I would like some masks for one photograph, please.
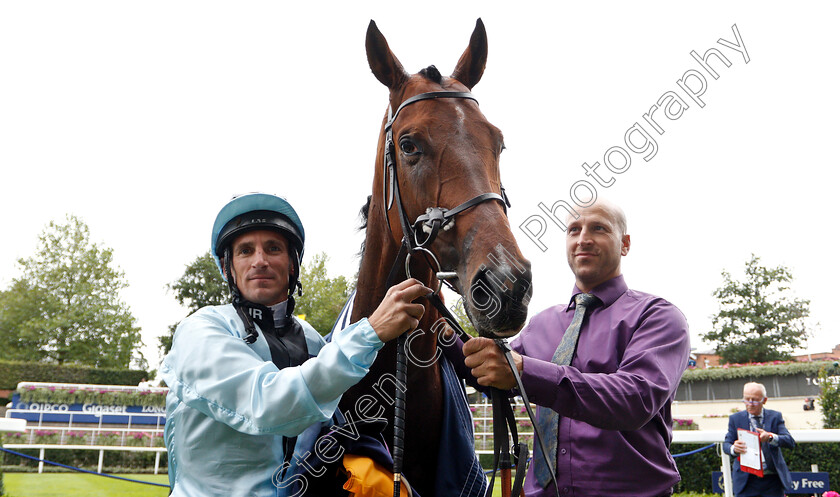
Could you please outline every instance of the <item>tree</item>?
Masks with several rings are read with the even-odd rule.
[[[449,308],[450,311],[457,320],[462,329],[469,335],[473,337],[479,336],[468,316],[464,307],[464,299],[460,295],[455,305]]]
[[[344,276],[329,278],[327,273],[326,264],[329,259],[325,252],[321,252],[313,257],[311,261],[301,268],[300,280],[303,287],[303,295],[296,298],[295,314],[304,315],[307,322],[323,335],[329,332],[342,309],[353,288]]]
[[[178,303],[188,308],[190,314],[207,305],[219,305],[229,302],[230,295],[227,283],[222,276],[211,253],[209,251],[197,257],[194,261],[187,265],[183,275],[177,280],[166,287],[173,292]],[[168,353],[171,347],[174,333],[178,323],[169,326],[169,333],[158,338],[160,348],[163,354]]]
[[[789,285],[793,278],[791,271],[784,266],[769,268],[760,265],[760,258],[753,254],[745,266],[746,281],[734,281],[728,272],[723,271],[724,284],[713,293],[719,301],[720,310],[713,318],[713,330],[703,335],[703,339],[715,345],[717,354],[727,363],[767,362],[777,360],[789,360],[793,351],[805,345],[809,334],[804,320],[809,316],[809,301],[792,297]]]
[[[831,368],[831,376],[825,369],[821,369],[819,373],[819,381],[821,389],[820,402],[823,419],[824,428],[829,429],[833,429],[840,428],[840,383],[838,373],[840,373],[840,367],[835,360]]]
[[[9,289],[0,293],[0,359],[87,365],[98,367],[129,368],[133,360],[136,367],[144,368],[148,366],[138,348],[142,345],[139,328],[127,305],[119,299],[119,291],[128,286],[122,271],[113,265],[113,250],[91,242],[89,228],[80,218],[68,215],[66,224],[49,223],[39,237],[39,245],[33,257],[18,260],[22,275],[12,281]]]

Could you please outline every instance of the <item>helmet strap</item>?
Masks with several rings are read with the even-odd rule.
[[[235,276],[232,271],[231,254],[230,248],[226,247],[224,251],[224,266],[228,284],[232,298],[232,304],[244,325],[247,334],[243,339],[247,344],[252,344],[256,341],[258,334],[253,320],[245,309],[243,305],[244,300],[235,282]]]
[[[300,267],[300,259],[296,249],[291,247],[291,241],[289,244],[291,249],[292,261],[293,267],[289,274],[288,302],[286,312],[287,317],[292,317],[295,305],[295,300],[294,295],[296,292],[298,296],[302,296],[302,285],[299,279]]]

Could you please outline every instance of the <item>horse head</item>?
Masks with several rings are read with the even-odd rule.
[[[389,89],[389,110],[380,133],[374,189],[370,210],[381,209],[390,227],[390,243],[398,247],[404,235],[414,236],[417,246],[430,241],[422,252],[430,269],[424,274],[446,273],[453,288],[464,297],[466,312],[481,336],[504,337],[516,333],[524,323],[531,292],[530,264],[522,255],[512,233],[506,213],[507,200],[501,185],[499,163],[504,144],[502,132],[487,120],[470,91],[481,80],[487,58],[487,38],[483,23],[479,19],[466,49],[460,58],[452,75],[446,78],[432,65],[413,75],[406,72],[373,21],[369,24],[366,40],[367,60],[376,78]]]

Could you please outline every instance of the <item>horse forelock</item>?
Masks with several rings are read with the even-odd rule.
[[[432,82],[438,84],[442,84],[442,76],[438,69],[433,65],[431,65],[419,71],[418,74],[422,76]]]

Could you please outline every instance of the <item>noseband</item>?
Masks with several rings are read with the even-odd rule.
[[[477,195],[453,208],[429,207],[411,224],[402,203],[397,175],[395,146],[393,138],[393,125],[402,109],[418,101],[445,98],[469,99],[477,103],[477,99],[469,92],[456,92],[440,91],[418,94],[403,101],[392,115],[390,106],[388,120],[385,126],[385,146],[383,170],[383,201],[389,226],[392,231],[387,213],[396,201],[403,237],[400,252],[406,251],[405,267],[406,276],[410,277],[409,266],[411,255],[415,252],[421,252],[430,257],[437,267],[437,272],[441,271],[440,263],[429,248],[437,236],[440,229],[446,230],[450,228],[455,216],[485,201],[496,200],[502,202],[505,213],[510,204],[503,186],[500,193],[490,192]],[[395,265],[389,278],[388,286],[393,282]]]

